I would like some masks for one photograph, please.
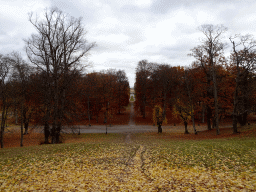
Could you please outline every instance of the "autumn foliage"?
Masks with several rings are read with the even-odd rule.
[[[232,45],[232,50],[229,57],[225,57],[224,52],[225,44],[221,41],[224,33],[228,29],[222,25],[203,25],[198,28],[203,34],[202,43],[192,49],[189,55],[194,57],[195,60],[190,67],[173,66],[166,64],[151,63],[146,60],[139,61],[136,70],[136,78],[135,89],[136,95],[135,108],[137,112],[137,123],[148,121],[149,124],[153,124],[151,116],[155,105],[159,105],[163,110],[163,116],[166,117],[168,109],[172,111],[171,113],[176,117],[181,119],[185,126],[185,133],[189,133],[186,128],[191,119],[195,134],[197,134],[195,122],[207,123],[208,131],[216,127],[217,135],[220,135],[219,124],[228,119],[232,118],[233,130],[234,134],[238,133],[237,128],[237,123],[243,126],[248,122],[248,116],[255,112],[255,101],[254,97],[256,92],[255,80],[256,52],[256,43],[251,35],[230,37],[230,41]],[[174,117],[167,121],[170,124],[175,124]],[[147,109],[151,109],[150,113]]]
[[[63,120],[63,125],[88,124],[102,124],[106,123],[123,124],[127,124],[129,120],[128,114],[122,122],[116,120],[117,115],[124,116],[125,108],[129,103],[129,86],[126,74],[122,71],[108,70],[110,71],[95,72],[84,75],[78,74],[74,74],[69,77],[72,83],[70,83],[69,88],[66,93],[65,96],[66,103],[65,108],[65,112]],[[44,74],[38,74],[32,78],[32,83],[38,88],[34,87],[33,92],[34,98],[32,97],[30,101],[32,106],[33,102],[35,106],[35,110],[33,114],[32,113],[31,123],[36,124],[43,124],[44,111],[43,107],[44,99],[37,100],[40,98],[40,94],[44,93],[43,85],[39,86],[38,84],[43,75]],[[120,76],[119,74],[123,74]]]
[[[61,123],[62,126],[88,125],[98,125],[111,124],[113,125],[128,124],[130,116],[126,109],[129,102],[130,87],[125,72],[120,70],[119,71],[111,70],[84,74],[77,70],[74,70],[65,76],[66,81],[63,80],[64,76],[59,76],[59,86],[61,89],[64,83],[66,84],[64,98],[60,97],[59,96],[58,103],[64,103],[64,105],[59,105],[58,110],[62,114]],[[28,134],[28,126],[46,126],[46,121],[49,127],[48,132],[44,132],[48,139],[52,138],[51,128],[54,121],[54,97],[48,97],[48,93],[51,95],[54,90],[54,84],[50,84],[45,80],[47,77],[47,73],[37,71],[34,73],[27,73],[26,82],[13,78],[3,87],[9,91],[4,93],[9,97],[4,98],[4,105],[2,100],[1,105],[5,121],[2,121],[4,128],[7,124],[22,124],[26,130],[22,134]],[[61,138],[58,139],[61,143]],[[52,75],[48,78],[51,79]]]
[[[206,70],[211,70],[205,66],[201,66],[198,62],[194,62],[190,68],[178,67],[174,67],[164,64],[150,63],[145,60],[138,62],[136,74],[135,93],[136,93],[135,108],[137,112],[137,115],[135,119],[137,124],[155,124],[154,109],[155,106],[160,106],[163,111],[163,113],[167,119],[168,125],[174,125],[178,123],[186,124],[193,123],[193,117],[194,119],[194,124],[202,124],[207,123],[207,118],[210,119],[211,125],[210,129],[215,128],[215,110],[213,92],[213,82],[208,83]],[[217,78],[218,101],[219,119],[221,124],[231,120],[232,115],[235,85],[235,68],[226,62],[224,63],[220,63],[215,67]],[[255,101],[253,95],[255,95],[255,88],[253,83],[251,83],[254,78],[254,73],[250,73],[251,82],[248,82],[251,87],[248,97],[248,103],[250,106],[250,111],[253,112],[255,104]]]

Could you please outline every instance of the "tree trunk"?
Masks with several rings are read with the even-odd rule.
[[[8,113],[8,107],[7,107],[5,115],[5,127],[8,127],[7,121]]]
[[[208,130],[211,130],[211,120],[212,112],[210,106],[207,105],[207,120]]]
[[[23,105],[22,103],[21,112],[21,136],[20,145],[22,148],[23,144]]]
[[[56,143],[56,126],[55,121],[52,125],[51,133],[51,137],[52,137],[51,143],[54,144]]]
[[[104,124],[107,123],[107,114],[106,116],[107,112],[106,110],[104,120]]]
[[[53,108],[54,106],[53,111],[53,116],[52,133],[52,144],[55,144],[56,142],[56,132],[58,121],[58,115],[59,109],[58,111],[59,103],[59,96],[58,98],[59,92],[58,77],[57,70],[57,66],[53,66],[55,67],[54,72],[54,99]],[[57,65],[56,63],[55,65]]]
[[[61,123],[59,122],[56,129],[56,143],[60,143],[60,135],[61,127]]]
[[[216,128],[216,122],[215,115],[212,121],[212,129]]]
[[[237,115],[235,114],[233,114],[233,134],[237,134],[238,133],[237,124]]]
[[[46,109],[44,119],[44,133],[45,139],[44,143],[47,144],[49,144],[49,138],[51,134],[50,125],[49,126],[50,112],[51,106],[50,102],[51,98],[51,93],[50,76],[50,70],[49,63],[47,63],[46,68],[47,68],[46,75],[46,79],[45,86],[46,84],[45,97],[45,105]]]
[[[119,86],[118,102],[118,114],[121,114],[121,99],[120,96],[121,98],[120,88]]]
[[[158,133],[162,133],[162,129],[161,124],[162,126],[162,122],[157,122],[158,128]]]
[[[237,128],[238,116],[238,89],[240,86],[240,70],[239,65],[240,61],[239,63],[238,53],[237,53],[235,48],[236,46],[235,47],[235,43],[234,41],[232,42],[233,46],[233,50],[235,54],[236,58],[236,66],[237,72],[235,82],[236,82],[234,94],[234,99],[233,116],[233,134],[237,134],[238,132]]]
[[[185,129],[185,134],[189,134],[187,127],[188,124],[187,121],[184,121]]]
[[[56,125],[55,136],[55,141],[56,143],[60,143],[60,134],[62,125],[61,122],[62,121],[58,122],[57,127]]]
[[[105,115],[104,120],[104,124],[107,123],[107,112],[108,114],[107,108],[104,114],[105,114],[104,117]]]
[[[58,118],[56,130],[56,143],[60,143],[61,142],[60,139],[60,134],[62,127],[63,120],[64,118],[65,104],[66,98],[65,100],[66,96],[66,91],[68,84],[68,80],[67,75],[68,71],[67,66],[65,66],[64,77],[63,76],[64,80],[62,87],[60,87],[60,108],[58,108]],[[89,95],[88,97],[88,103],[89,101]],[[89,121],[90,123],[90,118]],[[65,61],[64,62],[65,64]]]
[[[166,91],[164,94],[163,108],[163,115],[162,113],[163,121],[165,119],[166,115]]]
[[[239,79],[238,80],[239,76],[238,78],[239,75],[238,76],[237,74],[236,81],[236,85],[234,95],[234,100],[233,115],[233,134],[237,134],[238,132],[237,128],[238,116],[237,106],[238,104],[238,93]],[[238,69],[238,74],[239,74],[239,68]]]
[[[90,112],[90,105],[89,94],[88,97],[88,113],[89,125],[90,127],[90,121],[91,117]]]
[[[3,148],[4,147],[3,140],[4,131],[4,127],[1,126],[1,148]]]
[[[29,122],[27,120],[25,123],[24,121],[24,126],[25,130],[24,135],[28,134],[28,130]]]
[[[107,119],[108,113],[109,101],[107,104],[106,113],[105,111],[105,116],[104,123],[107,123]]]
[[[50,133],[51,135],[49,123],[50,112],[49,108],[50,110],[50,105],[49,98],[45,99],[47,100],[46,103],[46,112],[44,122],[45,120],[44,125],[44,133],[45,139],[44,143],[47,144],[51,143],[49,141]]]
[[[245,126],[247,122],[247,117],[248,113],[246,112],[244,112],[244,113],[240,115],[240,117],[239,122],[241,126]]]
[[[145,96],[146,98],[146,96],[144,94],[143,99],[143,109],[142,107],[143,116],[144,120],[146,118],[145,116],[145,112],[146,100]]]
[[[192,121],[193,125],[194,133],[197,134],[197,131],[195,125],[194,115],[192,111]]]
[[[23,109],[23,121],[25,130],[24,135],[28,134],[28,129],[29,121],[29,117],[27,117],[26,109]]]
[[[203,103],[202,116],[202,121],[200,122],[204,123],[205,121],[205,105]]]
[[[15,108],[15,123],[17,126],[18,122],[18,116],[16,106]]]
[[[49,121],[46,121],[44,127],[44,131],[45,139],[44,143],[47,144],[49,144],[50,128],[48,122]]]
[[[217,87],[216,73],[213,64],[212,66],[213,79],[214,89],[214,96],[215,112],[215,116],[216,130],[216,134],[218,135],[220,134],[219,127],[219,117],[218,102]]]
[[[208,130],[211,130],[211,126],[212,110],[211,108],[208,103],[206,107],[207,109],[207,120]],[[212,93],[211,89],[210,85],[211,87],[211,78],[212,80],[211,76],[211,72],[210,75],[208,72],[207,77],[207,87],[208,85],[207,90],[207,97],[210,98],[212,97]]]
[[[2,114],[1,129],[1,148],[5,147],[4,146],[3,140],[4,132],[5,124],[5,120],[4,113],[5,115],[5,110],[6,104],[5,106],[5,101],[3,101]]]

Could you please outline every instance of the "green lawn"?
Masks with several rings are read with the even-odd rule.
[[[75,137],[84,137],[87,142],[79,143],[35,146],[31,147],[0,149],[0,191],[8,190],[13,191],[30,191],[28,190],[57,191],[119,191],[127,190],[134,191],[168,191],[172,190],[183,191],[191,190],[202,191],[206,190],[227,191],[256,191],[256,141],[255,137],[249,138],[217,139],[213,140],[194,141],[190,140],[174,140],[160,139],[157,135],[151,136],[144,134],[136,134],[130,135],[131,140],[127,140],[126,135],[122,134],[84,134]]]

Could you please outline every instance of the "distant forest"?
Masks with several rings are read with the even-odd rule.
[[[188,133],[187,128],[188,121],[192,121],[195,133],[197,133],[195,126],[195,119],[200,122],[207,122],[208,129],[216,128],[217,134],[219,134],[219,122],[227,117],[232,117],[233,132],[237,134],[237,124],[240,123],[243,127],[247,122],[248,114],[255,112],[256,80],[255,65],[256,67],[256,42],[250,35],[242,36],[238,35],[229,38],[232,48],[229,58],[224,56],[224,49],[226,44],[221,41],[223,33],[227,30],[224,26],[220,25],[215,26],[211,25],[203,25],[198,28],[203,33],[204,37],[201,44],[192,49],[190,55],[196,59],[190,67],[173,66],[166,64],[151,63],[146,60],[140,61],[136,69],[136,75],[135,92],[136,94],[135,107],[142,117],[146,118],[147,107],[153,109],[154,116],[154,120],[159,127],[159,132],[161,132],[161,125],[167,121],[166,116],[167,109],[170,110],[172,115],[181,119],[185,126],[185,133]]]

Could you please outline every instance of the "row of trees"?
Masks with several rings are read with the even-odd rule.
[[[136,81],[135,86],[136,98],[135,105],[136,109],[140,111],[142,116],[145,118],[145,110],[146,106],[153,108],[160,105],[162,109],[162,114],[158,116],[158,120],[157,124],[161,125],[166,116],[166,109],[170,108],[175,116],[179,116],[183,120],[185,127],[185,133],[188,133],[187,126],[189,120],[192,120],[195,134],[197,133],[195,125],[195,117],[200,118],[203,123],[206,119],[209,130],[215,127],[218,135],[219,133],[219,121],[226,116],[232,115],[233,121],[233,132],[237,133],[237,125],[238,121],[242,125],[246,125],[248,114],[255,108],[255,103],[254,99],[255,93],[255,75],[256,53],[255,49],[256,43],[250,35],[242,36],[236,36],[229,39],[232,46],[232,51],[227,59],[224,55],[224,49],[226,45],[221,41],[222,35],[227,29],[222,26],[204,25],[199,28],[204,34],[204,38],[201,45],[195,47],[190,55],[196,59],[193,63],[191,67],[172,67],[166,64],[160,65],[156,63],[150,63],[145,60],[139,62],[136,71]],[[159,132],[161,132],[161,126],[159,126]]]
[[[83,85],[80,89],[83,97],[80,107],[81,114],[87,114],[88,119],[90,125],[90,119],[94,116],[97,122],[99,117],[100,112],[104,112],[104,123],[107,123],[108,119],[115,114],[120,114],[129,103],[129,97],[130,91],[128,79],[124,71],[120,70],[116,71],[111,69],[110,70],[104,71],[97,73],[91,73],[86,76],[83,80],[84,81]]]
[[[44,71],[39,71],[29,65],[22,59],[20,55],[16,53],[8,55],[0,55],[1,76],[0,99],[2,113],[1,122],[1,147],[3,147],[3,136],[8,115],[13,114],[16,124],[20,123],[21,127],[21,147],[23,144],[23,135],[28,133],[29,122],[35,125],[44,125],[45,143],[49,143],[50,136],[53,144],[60,142],[60,133],[63,125],[73,125],[88,119],[90,124],[90,119],[95,118],[97,122],[100,113],[104,113],[104,122],[107,123],[112,115],[121,113],[124,107],[129,104],[129,84],[125,72],[121,70],[110,70],[85,74],[78,70],[74,70],[64,77],[59,77],[59,87],[62,87],[64,82],[68,82],[65,86],[65,97],[59,97],[58,102],[60,103],[65,102],[65,104],[58,106],[58,111],[62,116],[57,128],[57,135],[53,128],[54,122],[54,94],[54,80],[52,76],[49,77],[50,84],[46,83],[47,75]],[[57,140],[53,140],[54,135]],[[25,132],[23,133],[23,128],[25,128]]]
[[[25,125],[26,132],[27,134],[28,122],[29,117],[27,115],[28,109],[26,106],[27,101],[30,96],[27,91],[29,75],[32,71],[32,68],[26,63],[24,61],[18,53],[14,53],[10,56],[7,56],[0,54],[0,83],[1,81],[0,90],[0,101],[2,114],[1,115],[1,147],[3,147],[3,139],[4,131],[6,124],[8,113],[11,110],[14,114],[15,118],[15,122],[18,123],[18,113],[20,114],[22,131],[21,144],[22,146],[23,138],[23,125]]]
[[[64,13],[56,8],[46,9],[42,20],[30,13],[29,20],[38,32],[25,40],[26,46],[26,51],[29,61],[26,62],[19,53],[13,53],[9,55],[0,55],[0,101],[2,113],[1,130],[1,147],[4,146],[3,142],[4,132],[8,112],[14,112],[16,119],[16,123],[20,122],[21,126],[21,147],[23,144],[23,126],[27,134],[29,122],[44,126],[45,143],[48,143],[51,136],[51,143],[59,143],[61,131],[64,125],[70,125],[80,121],[86,118],[90,120],[94,115],[97,119],[100,112],[104,112],[106,123],[109,114],[117,112],[121,113],[123,107],[128,105],[129,101],[129,85],[128,80],[124,71],[110,70],[84,75],[83,71],[87,67],[85,59],[88,55],[89,51],[95,46],[95,43],[88,43],[85,37],[86,33],[81,22],[81,18],[76,19]]]

